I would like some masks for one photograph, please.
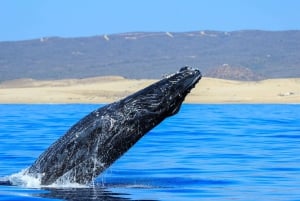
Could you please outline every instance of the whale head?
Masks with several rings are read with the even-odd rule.
[[[195,86],[201,78],[202,77],[201,73],[198,69],[194,69],[189,67],[183,67],[176,73],[170,76],[166,79],[166,84],[162,86],[166,87],[165,88],[164,94],[165,93],[164,99],[165,103],[164,103],[167,108],[168,106],[168,109],[169,115],[173,115],[177,113],[179,110],[182,103],[187,95]]]
[[[182,68],[177,72],[167,76],[165,78],[126,98],[126,101],[131,102],[133,99],[134,103],[132,105],[135,109],[142,108],[150,114],[158,114],[164,117],[169,116],[176,114],[179,110],[183,101],[187,95],[195,86],[202,77],[201,72],[197,69],[192,68],[187,66]]]

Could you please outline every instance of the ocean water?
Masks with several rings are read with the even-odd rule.
[[[300,105],[260,104],[227,104],[221,105],[199,104],[184,104],[178,114],[167,119],[161,124],[152,130],[106,171],[100,175],[92,186],[76,188],[72,186],[52,187],[38,187],[32,188],[21,186],[10,186],[0,185],[0,200],[287,200],[292,201],[300,200]],[[99,107],[99,105],[64,104],[60,105],[43,105],[0,105],[0,177],[5,177],[19,172],[30,165],[49,145],[66,132],[69,127],[91,111]]]

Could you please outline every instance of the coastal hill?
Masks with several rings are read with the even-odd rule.
[[[132,79],[159,79],[165,74],[173,73],[183,66],[187,65],[199,68],[204,76],[217,78],[237,80],[258,80],[274,78],[285,78],[300,77],[300,31],[268,31],[246,30],[244,31],[223,32],[217,31],[199,31],[175,33],[171,32],[139,32],[76,38],[45,37],[33,40],[0,42],[0,82],[23,78],[29,78],[43,80],[50,80],[93,77],[98,76],[120,76]]]

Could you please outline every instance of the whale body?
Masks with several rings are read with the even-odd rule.
[[[180,107],[186,96],[201,78],[200,70],[187,67],[183,67],[177,72],[127,97],[115,102],[102,107],[90,113],[74,125],[61,137],[39,156],[39,157],[30,167],[26,169],[25,174],[41,179],[41,185],[48,185],[67,181],[82,184],[88,184],[120,157],[142,137],[150,130],[160,123],[166,118],[175,114],[179,111]]]

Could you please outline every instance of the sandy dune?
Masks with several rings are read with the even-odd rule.
[[[0,83],[0,103],[107,103],[115,101],[149,85],[157,80],[130,80],[115,76],[108,77],[99,77],[83,79],[74,79],[60,80],[42,81],[27,79],[16,80]],[[245,82],[207,78],[203,78],[188,96],[185,102],[194,103],[300,103],[300,78],[290,79],[273,79],[256,82]]]

